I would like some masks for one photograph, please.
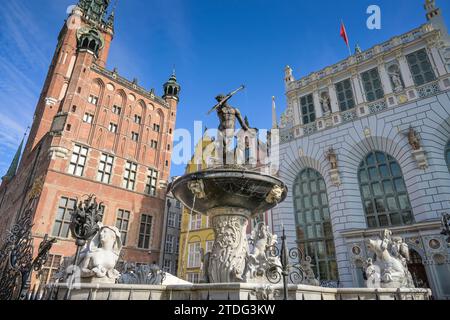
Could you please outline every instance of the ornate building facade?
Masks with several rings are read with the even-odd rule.
[[[108,14],[109,0],[81,0],[69,16],[59,35],[56,49],[36,110],[30,134],[20,164],[9,171],[0,188],[0,226],[2,235],[14,222],[17,214],[24,211],[30,192],[38,190],[37,204],[34,208],[34,223],[33,232],[36,248],[46,234],[58,239],[51,252],[51,256],[41,281],[48,282],[60,259],[75,254],[75,245],[69,233],[70,214],[77,201],[81,201],[85,195],[95,194],[102,203],[102,218],[104,224],[117,226],[122,234],[124,261],[148,264],[159,261],[164,217],[166,187],[170,172],[172,143],[179,99],[180,87],[174,74],[164,86],[164,94],[160,97],[156,95],[154,90],[147,90],[139,85],[137,80],[130,81],[120,76],[115,68],[112,72],[105,68],[109,51],[114,35],[114,12]]]
[[[316,275],[322,281],[333,281],[343,287],[364,287],[363,266],[369,255],[364,241],[379,234],[386,227],[405,239],[409,245],[411,258],[409,264],[416,286],[431,287],[436,298],[450,298],[450,259],[447,243],[441,233],[440,216],[450,210],[450,38],[440,10],[433,0],[427,0],[425,4],[427,22],[418,28],[365,51],[359,51],[345,60],[298,80],[294,79],[293,70],[289,67],[284,71],[288,106],[281,119],[280,176],[290,188],[288,199],[273,211],[275,233],[280,233],[282,224],[286,229],[290,247],[298,246],[308,255],[312,257]]]

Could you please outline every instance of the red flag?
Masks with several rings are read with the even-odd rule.
[[[344,40],[347,46],[349,46],[349,42],[345,26],[343,22],[342,21],[341,26],[340,35]]]

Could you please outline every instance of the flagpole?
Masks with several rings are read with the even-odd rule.
[[[341,26],[344,26],[347,39],[347,43],[346,44],[349,52],[349,56],[352,56],[351,48],[350,47],[350,43],[347,31],[345,25],[343,21],[343,19],[341,19]]]

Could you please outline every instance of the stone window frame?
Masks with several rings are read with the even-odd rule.
[[[369,229],[409,225],[414,224],[414,217],[410,200],[403,173],[399,163],[396,159],[387,153],[377,150],[373,150],[367,154],[361,162],[358,168],[358,182],[361,194],[362,203],[367,223]]]
[[[193,242],[188,244],[188,255],[187,268],[199,268],[201,265],[201,251],[200,253],[201,246],[201,242]]]
[[[150,168],[148,170],[146,184],[144,193],[145,193],[151,196],[156,196],[157,194],[157,186],[159,177],[159,173],[156,169]]]
[[[437,79],[431,61],[427,52],[426,48],[423,48],[406,55],[406,59],[414,82],[416,86],[421,86],[434,81]],[[424,62],[427,67],[424,67]]]
[[[108,129],[108,131],[115,134],[116,132],[117,134],[118,126],[118,125],[112,122],[110,122]]]
[[[300,109],[301,112],[303,125],[306,125],[310,123],[314,123],[316,120],[316,114],[313,94],[310,94],[303,96],[299,99]]]
[[[131,212],[127,210],[122,209],[118,209],[117,213],[116,222],[116,226],[120,232],[121,236],[122,244],[124,246],[126,246],[126,244],[128,236],[129,228],[131,217]]]
[[[99,101],[99,97],[91,94],[90,96],[89,94],[88,101],[89,103],[93,105],[97,106]]]
[[[202,229],[202,214],[196,213],[191,215],[190,214],[189,230],[193,231]],[[194,221],[194,217],[196,218]]]
[[[310,168],[306,168],[301,171],[294,182],[293,193],[296,227],[297,229],[297,242],[302,252],[307,256],[311,256],[314,266],[315,274],[322,280],[338,280],[339,276],[337,267],[336,252],[328,199],[327,188],[324,178],[317,170]],[[319,245],[322,249],[323,254],[319,256],[320,252]],[[302,227],[304,228],[304,236],[301,235]]]
[[[135,142],[138,142],[139,140],[139,133],[133,131],[131,135],[131,140]]]
[[[141,249],[149,250],[151,249],[152,239],[151,240],[152,234],[153,220],[153,216],[149,214],[143,214],[141,215],[138,241],[138,248]]]
[[[93,123],[94,115],[90,113],[88,113],[86,112],[83,117],[83,122],[88,124],[92,124]]]
[[[353,89],[351,77],[347,79],[343,80],[335,84],[336,94],[338,101],[340,111],[343,112],[354,109],[356,107],[355,96]],[[349,88],[347,88],[347,83],[349,86]]]
[[[70,161],[69,166],[68,173],[72,175],[82,177],[84,174],[84,170],[86,166],[88,154],[89,152],[89,148],[78,144],[75,144]]]
[[[115,114],[119,116],[121,115],[122,111],[122,107],[115,105],[113,105],[112,110],[113,114]]]
[[[75,208],[77,203],[77,199],[61,196],[58,202],[57,212],[54,223],[52,229],[52,236],[55,237],[67,239],[70,237],[70,232],[71,214]]]
[[[142,117],[136,114],[135,116],[134,114],[134,122],[139,125],[143,124],[142,123]]]
[[[166,235],[165,248],[165,252],[168,254],[173,254],[174,252],[175,236],[170,234],[168,234]]]
[[[127,189],[128,190],[133,191],[135,190],[136,182],[137,178],[138,164],[130,161],[127,161],[125,165],[125,171],[123,181],[123,188]]]
[[[99,165],[97,173],[97,181],[100,182],[107,184],[110,184],[113,172],[114,160],[115,160],[114,156],[110,155],[106,153],[102,153],[100,158]],[[107,178],[106,180],[104,179]]]
[[[361,79],[366,98],[369,103],[382,99],[385,95],[378,67],[376,67],[361,73]]]

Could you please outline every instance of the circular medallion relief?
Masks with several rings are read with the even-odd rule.
[[[112,91],[116,90],[115,89],[114,85],[110,83],[109,82],[106,86],[107,90]]]
[[[354,246],[352,249],[352,253],[355,255],[360,255],[361,253],[361,248],[358,246]]]
[[[441,245],[440,241],[437,240],[437,239],[433,239],[429,241],[429,247],[434,250],[440,249]]]
[[[437,254],[433,256],[433,259],[436,264],[441,265],[446,263],[446,259],[443,255],[439,254]]]
[[[128,98],[130,98],[128,99],[133,102],[137,99],[136,98],[133,94],[129,94]]]

